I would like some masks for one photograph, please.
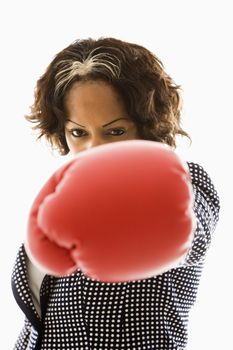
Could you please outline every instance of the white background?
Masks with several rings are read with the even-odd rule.
[[[51,173],[69,159],[52,153],[44,143],[34,141],[37,137],[32,133],[29,123],[24,120],[24,114],[28,113],[32,100],[35,83],[55,54],[77,38],[111,36],[143,45],[155,53],[163,61],[166,70],[183,89],[184,106],[182,118],[184,127],[191,135],[193,142],[192,147],[188,148],[188,142],[181,142],[178,151],[185,159],[199,163],[205,168],[213,180],[221,198],[221,219],[213,238],[202,277],[197,300],[190,317],[188,350],[207,349],[228,349],[231,343],[232,327],[232,285],[232,213],[231,208],[232,184],[229,179],[232,172],[232,64],[233,60],[232,39],[232,12],[230,8],[231,1],[146,0],[142,1],[100,1],[49,0],[31,1],[22,0],[1,2],[0,15],[0,43],[1,135],[1,224],[1,286],[0,290],[1,330],[1,350],[13,349],[13,345],[23,324],[23,316],[12,296],[10,282],[11,273],[15,257],[19,246],[24,239],[28,212],[35,195]]]

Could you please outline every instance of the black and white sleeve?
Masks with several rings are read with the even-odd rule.
[[[189,171],[190,173],[193,191],[194,198],[193,211],[195,216],[196,222],[196,227],[193,239],[191,248],[188,253],[184,262],[182,265],[191,266],[199,263],[204,260],[207,251],[211,243],[212,235],[215,230],[219,217],[220,204],[219,197],[215,188],[209,176],[202,166],[192,162],[188,162]]]

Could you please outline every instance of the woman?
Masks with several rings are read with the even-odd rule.
[[[189,311],[194,303],[206,253],[218,220],[219,210],[219,198],[209,176],[200,165],[188,162],[195,200],[193,209],[197,220],[197,226],[191,248],[182,266],[174,268],[163,274],[147,279],[125,283],[101,283],[87,277],[79,270],[69,276],[61,278],[46,275],[31,263],[27,255],[24,244],[20,247],[12,277],[12,286],[15,298],[25,315],[25,323],[14,349],[99,349],[151,349],[185,349],[187,342],[187,331]],[[76,41],[56,55],[41,78],[37,82],[34,101],[27,119],[35,124],[35,128],[40,132],[39,137],[45,137],[63,156],[70,152],[74,154],[104,143],[135,139],[153,140],[176,147],[176,135],[189,136],[180,126],[181,100],[178,86],[164,70],[163,64],[158,58],[144,47],[112,38],[101,38],[97,40],[89,39]]]

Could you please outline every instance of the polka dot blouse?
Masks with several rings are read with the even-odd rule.
[[[121,283],[101,283],[87,277],[79,270],[71,275],[61,278],[45,275],[40,288],[40,303],[41,311],[40,316],[35,306],[29,284],[27,266],[27,257],[24,245],[20,247],[13,270],[12,279],[12,289],[16,300],[25,315],[25,322],[19,335],[14,348],[16,350],[30,350],[35,349],[52,350],[111,350],[115,349],[128,350],[180,350],[185,349],[187,342],[187,333],[189,312],[195,301],[199,282],[207,250],[219,216],[219,199],[215,189],[208,175],[202,167],[194,163],[188,163],[195,199],[193,210],[197,219],[197,226],[191,248],[182,264],[160,275],[147,279]]]

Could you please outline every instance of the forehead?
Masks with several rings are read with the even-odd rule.
[[[83,80],[74,82],[65,95],[65,99],[67,99],[75,95],[85,96],[89,94],[90,95],[102,95],[100,94],[114,95],[115,98],[120,98],[119,94],[114,86],[104,81],[100,80]]]
[[[126,113],[124,103],[122,99],[117,92],[113,86],[104,82],[100,81],[82,81],[74,83],[64,99],[66,111],[69,113],[82,114],[87,112],[93,114],[97,113],[105,116],[113,114]]]

